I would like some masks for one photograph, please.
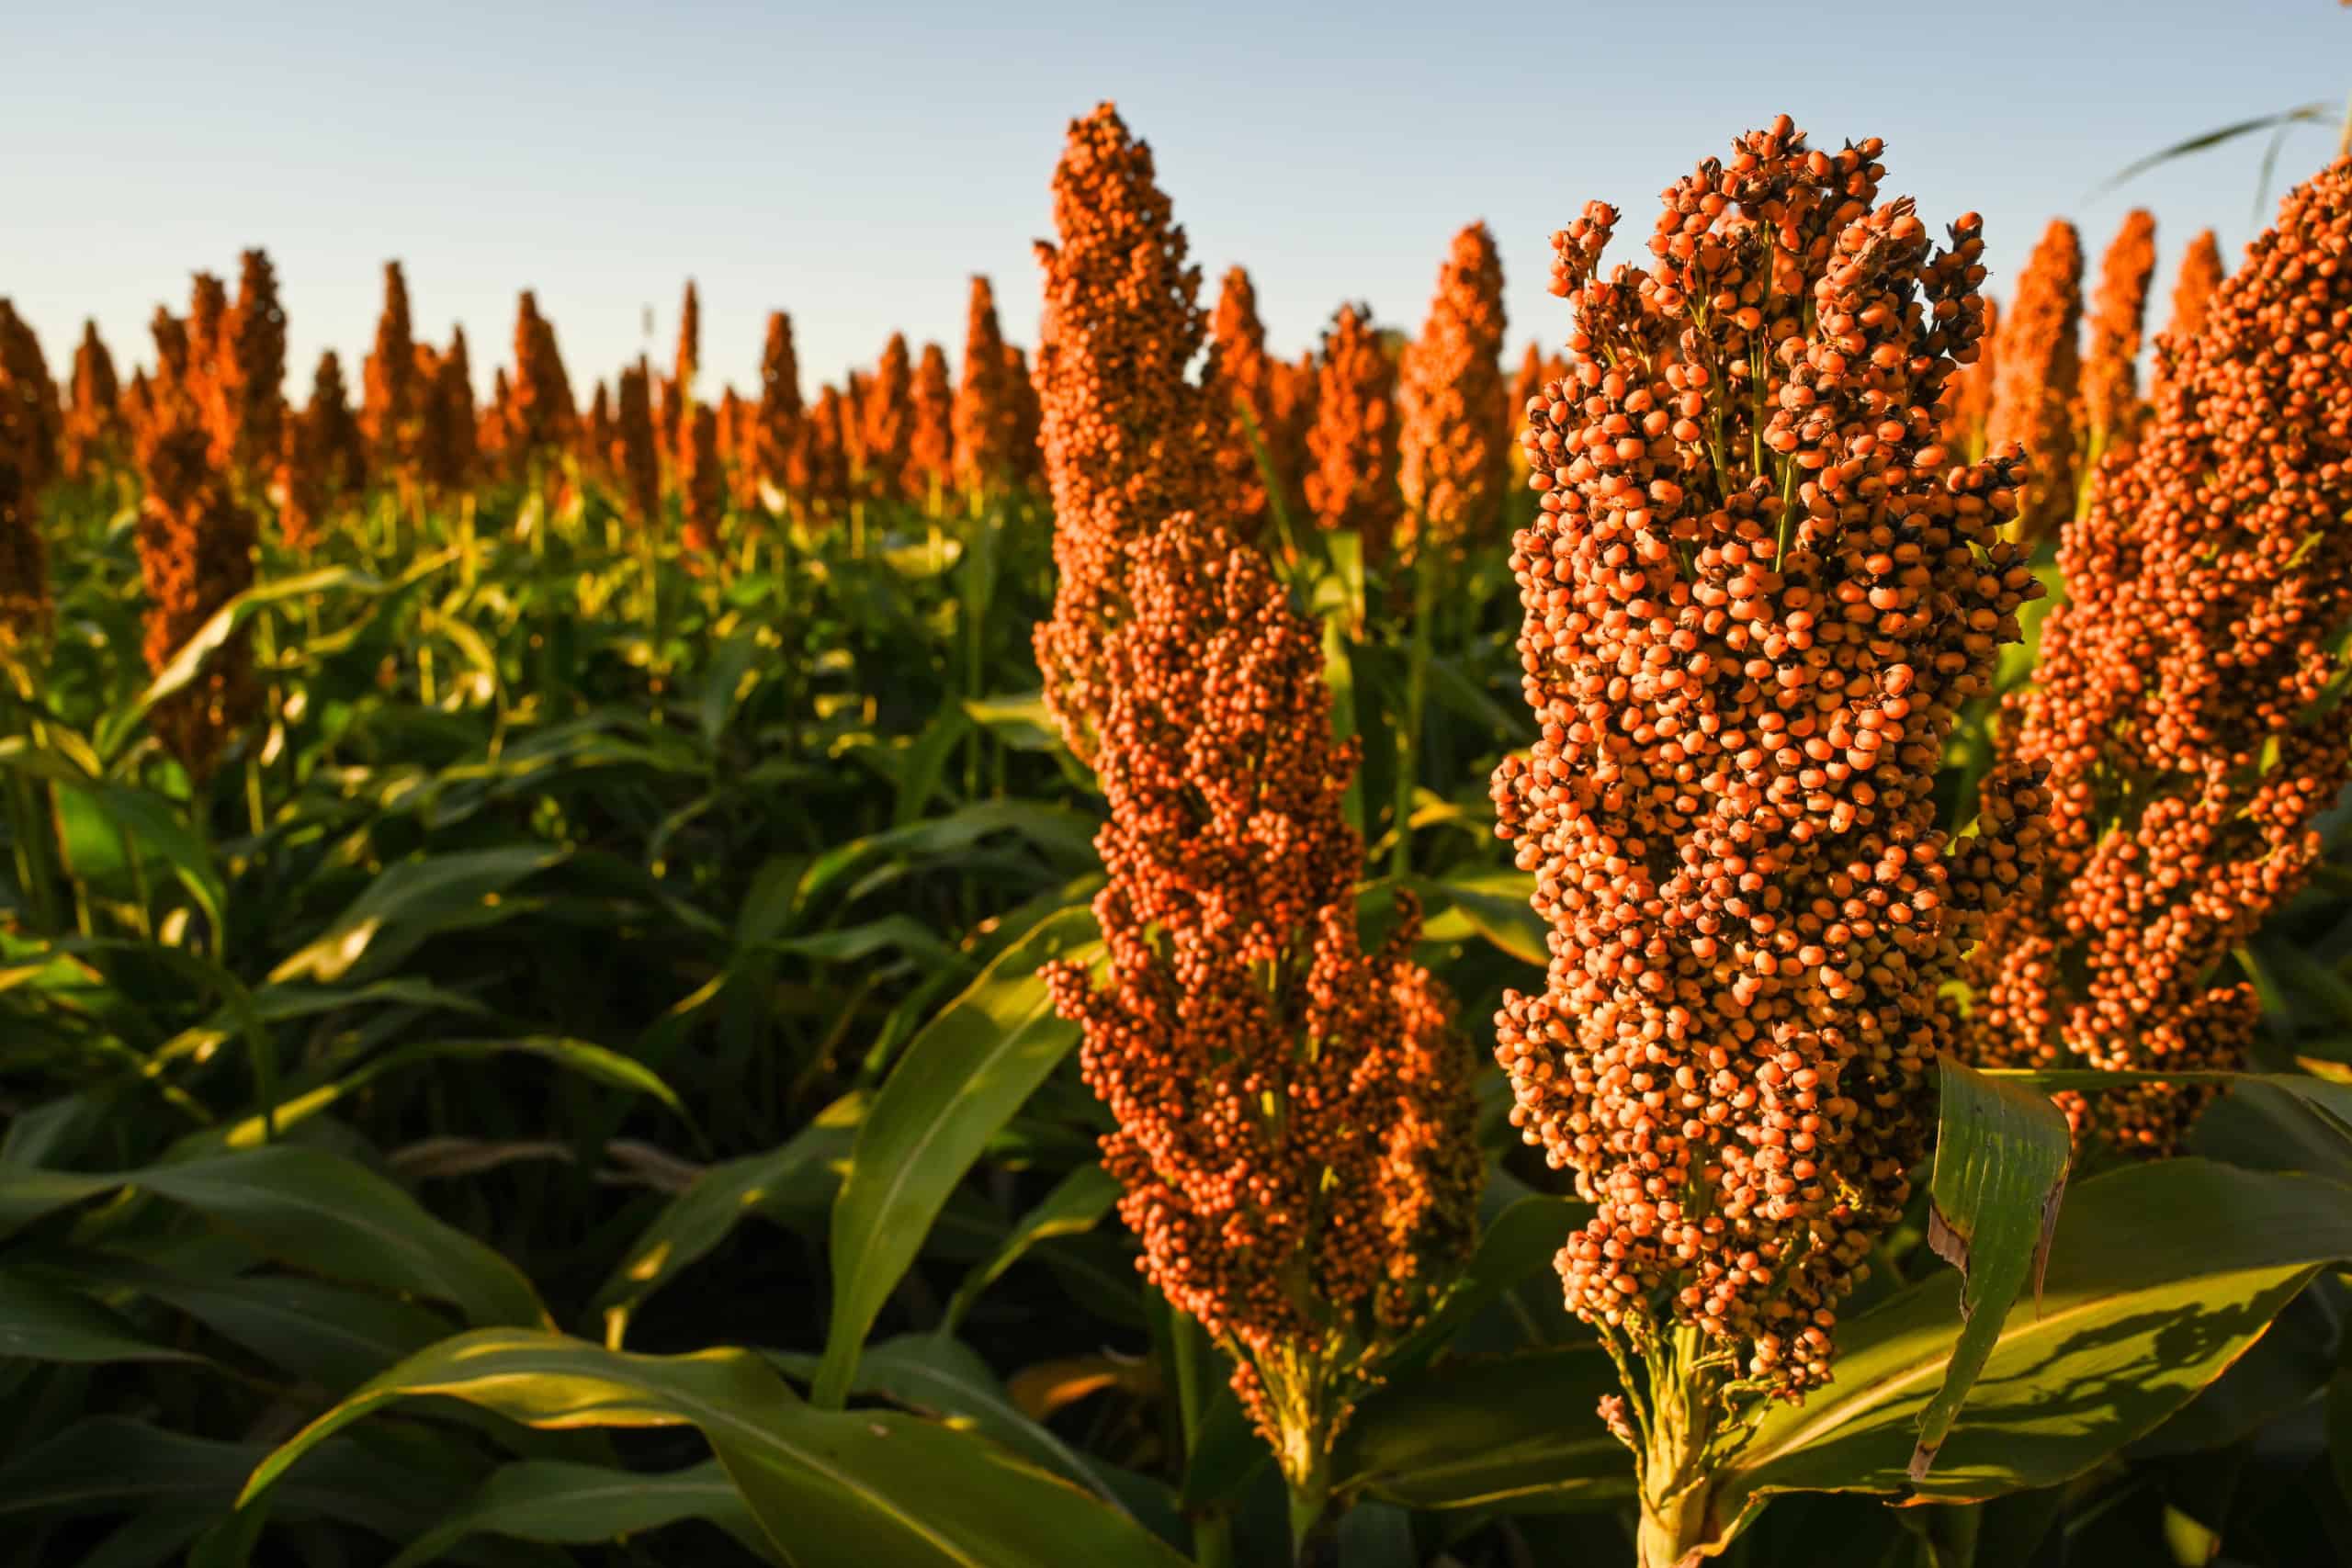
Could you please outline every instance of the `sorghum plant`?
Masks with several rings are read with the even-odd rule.
[[[533,292],[526,289],[520,296],[514,338],[514,375],[510,387],[504,420],[509,448],[508,458],[518,477],[528,477],[534,465],[560,456],[569,444],[577,412],[552,324],[538,312]]]
[[[779,310],[768,315],[761,356],[760,394],[757,405],[758,435],[752,460],[760,479],[788,492],[797,502],[805,500],[802,483],[789,478],[789,459],[804,414],[793,328],[788,314]]]
[[[2070,594],[2045,624],[2034,688],[2011,698],[2005,740],[2009,766],[2047,769],[2052,789],[2051,867],[2042,897],[2020,900],[1995,920],[1972,976],[1980,994],[1971,1028],[1981,1057],[2004,1064],[2150,1070],[2233,1068],[2243,1065],[2260,1011],[2251,981],[2222,972],[2231,952],[2301,887],[2322,855],[2315,821],[2341,795],[2352,759],[2352,707],[2340,704],[2337,641],[2352,602],[2352,164],[2340,163],[2290,194],[2240,269],[2211,294],[2200,332],[2161,339],[2154,406],[2135,451],[2103,467],[2086,514],[2062,536],[2060,558]],[[2063,1100],[2080,1135],[2132,1154],[2168,1154],[2211,1091],[2157,1084]]]
[[[420,408],[408,293],[400,262],[385,263],[384,299],[373,347],[363,366],[360,424],[368,440],[372,473],[411,482]]]
[[[1271,513],[1267,488],[1250,436],[1252,427],[1272,457],[1274,442],[1274,363],[1267,352],[1253,285],[1247,269],[1235,265],[1225,274],[1210,323],[1210,367],[1204,378],[1219,417],[1215,454],[1218,478],[1236,531],[1247,540],[1261,536]]]
[[[47,547],[38,512],[40,497],[59,471],[59,426],[63,423],[39,342],[6,299],[0,299],[0,640],[32,637],[46,626],[48,616]]]
[[[1597,1209],[1556,1259],[1568,1303],[1617,1358],[1626,1388],[1602,1413],[1636,1458],[1644,1564],[1662,1568],[1711,1537],[1707,1478],[1770,1397],[1798,1398],[1830,1377],[1838,1304],[1862,1275],[1872,1241],[1899,1217],[1933,1122],[1932,1064],[1956,1032],[1946,987],[1988,912],[2032,884],[2040,795],[2024,769],[1985,796],[1972,837],[1939,829],[1932,785],[1960,705],[1987,693],[1997,649],[2018,638],[2018,607],[2041,590],[2001,527],[2016,511],[2017,457],[1959,464],[1938,435],[1949,380],[1984,331],[1980,220],[1963,216],[1938,252],[1907,197],[1881,203],[1878,139],[1826,152],[1782,117],[1668,187],[1645,268],[1599,269],[1619,214],[1597,201],[1555,237],[1552,290],[1575,305],[1568,374],[1549,387],[1524,435],[1542,513],[1515,540],[1525,694],[1540,728],[1530,757],[1507,759],[1492,780],[1498,818],[1553,933],[1546,988],[1506,997],[1496,1027],[1519,1130]]]
[[[1186,263],[1187,241],[1156,180],[1149,147],[1133,137],[1108,102],[1072,124],[1052,185],[1057,243],[1035,247],[1046,278],[1035,383],[1042,404],[1041,438],[1056,516],[1053,547],[1057,577],[1053,617],[1038,626],[1035,641],[1047,704],[1075,756],[1090,760],[1106,694],[1096,678],[1100,641],[1116,617],[1127,545],[1178,512],[1204,507],[1216,493],[1204,397],[1185,371],[1203,345],[1207,325],[1198,303],[1200,274]]]
[[[650,368],[641,357],[635,365],[624,368],[619,377],[613,446],[608,460],[622,487],[631,519],[641,526],[650,526],[660,516],[661,481],[659,446],[655,431]]]
[[[723,470],[717,443],[717,417],[707,403],[695,402],[687,416],[686,434],[679,447],[678,476],[682,512],[682,543],[689,565],[696,570],[705,570],[718,553],[720,520],[726,499]]]
[[[477,466],[478,423],[475,411],[467,340],[461,327],[453,329],[450,347],[445,354],[417,344],[416,382],[418,407],[415,476],[429,493],[447,498],[461,493],[471,484]]]
[[[63,410],[62,458],[66,478],[82,481],[126,456],[126,429],[121,412],[119,381],[110,354],[98,335],[95,321],[85,321],[84,336],[75,349],[69,398]]]
[[[164,369],[151,383],[149,415],[138,433],[134,456],[145,488],[136,536],[148,604],[143,653],[151,671],[160,672],[215,613],[253,582],[256,528],[252,513],[240,505],[216,458],[207,418],[186,378]],[[208,773],[223,742],[251,719],[258,699],[247,637],[242,632],[210,655],[200,676],[150,711],[150,726],[168,751],[198,779]]]
[[[2022,447],[2031,465],[2018,518],[2018,534],[2030,546],[2044,539],[2075,513],[2078,452],[2075,406],[2080,396],[2081,247],[2074,224],[2056,219],[2032,251],[2000,323],[1992,404],[1987,414],[1985,438],[1987,451],[2013,443]]]
[[[1182,513],[1125,547],[1125,615],[1097,645],[1102,698],[1094,759],[1110,815],[1096,841],[1110,882],[1093,904],[1111,957],[1111,984],[1096,991],[1082,966],[1048,974],[1056,1010],[1083,1026],[1083,1075],[1119,1123],[1102,1141],[1103,1166],[1122,1183],[1121,1214],[1144,1245],[1139,1268],[1173,1305],[1198,1321],[1236,1359],[1235,1390],[1277,1455],[1303,1532],[1323,1509],[1331,1443],[1390,1346],[1415,1325],[1471,1243],[1481,1163],[1472,1137],[1471,1066],[1448,993],[1407,956],[1419,922],[1412,907],[1386,943],[1367,953],[1357,937],[1354,893],[1363,845],[1341,814],[1356,753],[1332,739],[1317,626],[1293,608],[1261,552]]]
[[[257,490],[279,461],[286,412],[284,389],[286,318],[278,299],[275,272],[265,252],[256,248],[243,253],[237,295],[224,322],[216,373],[220,389],[213,435],[216,462],[236,479]]]
[[[2088,313],[2088,350],[2082,366],[2083,459],[2086,468],[2096,466],[2107,451],[2129,449],[2141,412],[2136,371],[2143,334],[2147,296],[2155,259],[2155,220],[2145,209],[2131,211],[2102,259],[2099,280]]]
[[[1476,222],[1460,231],[1441,267],[1428,321],[1406,358],[1397,401],[1402,425],[1398,481],[1416,552],[1427,546],[1456,557],[1470,540],[1494,529],[1510,474],[1512,411],[1500,367],[1505,325],[1501,262],[1486,225]]]
[[[892,502],[910,498],[907,482],[914,426],[912,365],[905,335],[893,333],[877,364],[872,380],[865,386],[860,411],[861,481],[867,493],[876,498]]]
[[[1356,532],[1366,561],[1385,561],[1395,543],[1403,506],[1397,487],[1398,423],[1396,400],[1397,368],[1372,326],[1369,306],[1343,305],[1324,334],[1314,422],[1307,437],[1310,461],[1305,478],[1306,499],[1321,529]]]
[[[1004,344],[989,279],[977,275],[971,278],[964,355],[951,418],[956,483],[971,494],[998,492],[1008,488],[1020,466],[1015,459],[1018,442],[1015,367]]]
[[[2201,331],[2211,297],[2222,280],[2224,272],[2215,231],[2208,228],[2194,237],[2179,263],[2165,335],[2180,344],[2195,339]],[[2156,370],[2159,381],[2168,364],[2177,362],[2177,356],[2159,355]]]
[[[926,343],[919,358],[912,385],[907,467],[903,482],[906,494],[920,501],[944,491],[953,479],[954,458],[953,412],[956,393],[944,350],[937,343]]]

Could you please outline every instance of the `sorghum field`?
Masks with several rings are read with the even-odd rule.
[[[1035,276],[974,280],[961,345],[889,344],[844,386],[804,387],[788,316],[770,318],[756,388],[709,386],[691,285],[674,360],[594,377],[526,292],[506,346],[424,340],[393,264],[374,342],[289,367],[274,268],[259,249],[155,313],[152,343],[41,342],[0,301],[0,1560],[32,1564],[927,1565],[1880,1568],[2351,1561],[2352,825],[2352,160],[2295,184],[2243,255],[2192,237],[2171,299],[2148,299],[2163,234],[2139,211],[2110,239],[2053,220],[2018,276],[1987,278],[1977,217],[1915,212],[1893,152],[1772,120],[1708,149],[1649,214],[1590,204],[1553,238],[1553,314],[1506,327],[1495,239],[1474,223],[1439,256],[1426,319],[1387,324],[1348,304],[1298,363],[1270,357],[1249,275],[1203,277],[1141,137],[1107,104],[1070,124]],[[1006,343],[991,288],[1044,290],[1037,342]]]

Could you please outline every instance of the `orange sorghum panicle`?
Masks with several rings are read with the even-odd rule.
[[[507,483],[516,479],[516,444],[514,437],[512,411],[513,394],[506,369],[500,367],[494,371],[491,395],[479,411],[476,424],[476,447],[488,471]]]
[[[1218,481],[1237,533],[1246,540],[1255,540],[1263,533],[1271,515],[1267,488],[1250,434],[1254,426],[1257,443],[1266,446],[1271,467],[1275,438],[1275,364],[1268,354],[1251,279],[1245,268],[1236,265],[1225,274],[1211,321],[1209,368],[1203,380],[1213,403],[1211,413]]]
[[[577,457],[584,472],[600,480],[605,479],[612,446],[614,429],[611,394],[605,380],[600,377],[594,383],[588,410],[580,425]]]
[[[1012,407],[1010,418],[1012,447],[1011,472],[1015,488],[1033,493],[1045,490],[1047,483],[1042,433],[1042,404],[1026,355],[1020,347],[1007,343],[1003,349],[1007,391]]]
[[[1057,243],[1035,245],[1046,279],[1034,382],[1041,403],[1041,445],[1055,512],[1054,552],[1057,579],[1053,617],[1036,628],[1035,646],[1048,706],[1076,755],[1089,758],[1102,702],[1095,673],[1099,641],[1117,617],[1125,546],[1175,513],[1204,506],[1216,491],[1216,474],[1204,441],[1205,400],[1185,373],[1205,341],[1197,268],[1187,265],[1187,240],[1157,181],[1149,146],[1132,138],[1111,103],[1071,123],[1052,185]]]
[[[908,495],[906,481],[913,429],[913,373],[909,349],[903,333],[892,333],[869,381],[864,385],[859,411],[861,434],[855,455],[861,465],[861,482],[867,494],[881,500],[904,500]]]
[[[2013,442],[2023,448],[2031,465],[2030,480],[2021,502],[2018,533],[2029,545],[2040,541],[2075,513],[2077,453],[2075,404],[2080,393],[2079,331],[2082,257],[2078,235],[2072,223],[2055,219],[2032,251],[2002,321],[1985,439],[1988,452]]]
[[[279,462],[286,413],[285,393],[286,318],[279,301],[275,272],[264,250],[243,252],[238,292],[222,328],[219,371],[224,416],[216,435],[216,461],[232,475],[258,486]]]
[[[1484,222],[1461,230],[1441,268],[1429,318],[1408,357],[1397,399],[1402,422],[1398,480],[1415,550],[1425,529],[1432,547],[1457,557],[1469,538],[1491,536],[1510,477],[1513,412],[1500,367],[1505,326],[1501,262]]]
[[[747,516],[761,510],[760,472],[761,431],[756,405],[740,396],[730,385],[724,389],[718,414],[718,441],[719,456],[727,474],[729,506]]]
[[[1304,503],[1306,478],[1312,465],[1308,441],[1316,420],[1320,373],[1311,348],[1294,362],[1277,361],[1273,368],[1269,449],[1275,471],[1284,484],[1284,502]]]
[[[1318,627],[1295,609],[1261,553],[1182,513],[1128,544],[1123,577],[1126,614],[1098,645],[1103,696],[1095,760],[1110,816],[1096,840],[1109,881],[1093,904],[1109,955],[1109,985],[1096,990],[1082,965],[1047,971],[1055,1008],[1083,1029],[1083,1076],[1118,1123],[1102,1140],[1103,1166],[1122,1182],[1121,1215],[1144,1244],[1139,1266],[1155,1286],[1237,1354],[1236,1388],[1291,1474],[1319,1459],[1384,1347],[1415,1324],[1472,1239],[1480,1161],[1473,1136],[1472,1066],[1443,987],[1407,957],[1419,920],[1408,903],[1396,935],[1369,953],[1357,937],[1354,889],[1363,848],[1341,807],[1357,759],[1332,739]]]
[[[515,368],[506,416],[510,459],[519,476],[527,472],[533,461],[560,454],[570,443],[576,409],[552,324],[538,312],[533,292],[526,289],[519,298],[514,343]]]
[[[2164,383],[2188,345],[2201,331],[2211,297],[2223,279],[2224,272],[2215,231],[2207,228],[2193,238],[2181,259],[2172,296],[2170,320],[2157,339],[2153,378],[2159,396]]]
[[[1009,379],[1014,373],[1001,334],[989,281],[977,275],[971,280],[962,371],[951,414],[955,481],[967,492],[995,494],[1007,490],[1015,468],[1016,413],[1013,389]]]
[[[955,393],[944,352],[937,343],[926,343],[918,362],[912,386],[907,466],[903,487],[909,497],[923,501],[935,492],[944,492],[953,479],[954,454],[953,422]]]
[[[642,357],[634,365],[624,368],[619,376],[613,448],[608,460],[622,487],[632,521],[648,527],[659,518],[661,495],[660,455],[655,428],[650,369]]]
[[[687,434],[679,450],[679,490],[683,518],[682,543],[689,563],[698,569],[719,549],[719,523],[725,502],[722,467],[717,448],[717,419],[708,404],[695,401],[687,416]]]
[[[2148,290],[2155,262],[2155,220],[2145,209],[2131,210],[2105,254],[2088,316],[2088,348],[2081,369],[2081,388],[2084,409],[2084,462],[2095,465],[2107,451],[2127,452],[2141,412],[2137,380],[2137,362],[2142,346]]]
[[[320,457],[321,477],[329,501],[357,496],[368,487],[367,440],[350,401],[339,358],[334,350],[323,351],[315,368],[311,397],[302,416]]]
[[[2168,330],[2180,339],[2194,338],[2201,330],[2211,296],[2226,276],[2215,231],[2209,228],[2199,232],[2184,254],[2173,294]]]
[[[95,321],[85,321],[85,333],[74,354],[70,395],[62,421],[63,470],[67,477],[80,481],[126,457],[124,425],[117,373],[108,351],[98,336]]]
[[[444,496],[457,496],[469,487],[476,468],[478,426],[472,391],[469,349],[462,327],[453,329],[450,350],[437,354],[418,345],[416,389],[418,404],[415,477],[430,491]]]
[[[211,434],[188,377],[163,370],[151,384],[149,416],[138,433],[135,456],[145,491],[136,531],[148,605],[143,652],[150,670],[160,672],[216,612],[253,582],[254,516],[239,504],[213,456]],[[223,741],[252,717],[258,700],[247,635],[243,629],[208,657],[198,679],[153,707],[149,724],[167,749],[191,773],[208,773]]]
[[[1309,462],[1305,479],[1306,500],[1324,530],[1350,529],[1360,535],[1364,560],[1376,563],[1387,558],[1403,510],[1397,485],[1398,424],[1396,404],[1397,368],[1371,323],[1369,306],[1342,306],[1326,334],[1319,366],[1315,420],[1308,435]]]
[[[697,287],[691,277],[685,285],[682,302],[679,332],[673,362],[673,379],[684,397],[692,398],[698,374],[700,353],[700,314]]]
[[[38,511],[41,494],[58,475],[60,426],[64,423],[39,341],[6,299],[0,299],[0,639],[30,639],[46,628],[48,618],[47,547]]]
[[[1552,291],[1574,303],[1570,369],[1524,434],[1543,511],[1515,542],[1525,694],[1540,729],[1529,758],[1508,757],[1492,780],[1499,823],[1553,931],[1547,989],[1505,996],[1497,1050],[1516,1094],[1511,1122],[1598,1209],[1557,1258],[1570,1308],[1640,1348],[1685,1325],[1736,1359],[1735,1375],[1792,1397],[1828,1377],[1835,1309],[1904,1205],[1933,1122],[1932,1064],[1955,1030],[1940,995],[1989,909],[2032,878],[2039,801],[2030,777],[1986,801],[1974,835],[1953,840],[1937,827],[1933,786],[1959,705],[1989,691],[1997,649],[2019,637],[2016,610],[2041,589],[2001,526],[2016,508],[2017,458],[1962,466],[1939,444],[1939,405],[1958,354],[1983,330],[1979,220],[1963,216],[1939,253],[1908,198],[1878,204],[1880,140],[1823,152],[1783,117],[1667,189],[1646,270],[1598,265],[1619,214],[1600,202],[1555,237]]]
[[[2260,1010],[2251,983],[2213,973],[2304,881],[2323,852],[2315,820],[2345,789],[2352,750],[2352,705],[2332,704],[2335,635],[2352,608],[2352,163],[2339,163],[2285,198],[2276,227],[2250,247],[2245,265],[2212,294],[2201,331],[2165,344],[2171,363],[2131,459],[2106,467],[2085,517],[2063,535],[2059,559],[2070,592],[2044,626],[2035,686],[2008,699],[2007,765],[2046,768],[2053,788],[2051,869],[2043,898],[2017,905],[1993,923],[1973,976],[1981,995],[1971,1028],[1985,1058],[2014,1065],[2144,1070],[2238,1068]],[[2210,1090],[2151,1085],[2063,1100],[2082,1135],[2132,1153],[2169,1154]]]
[[[854,432],[857,421],[854,400],[828,383],[821,387],[816,408],[805,426],[806,435],[801,446],[808,500],[836,518],[847,513],[853,502]]]
[[[790,317],[780,310],[768,315],[761,361],[761,388],[757,409],[758,434],[752,462],[758,478],[787,492],[796,503],[804,502],[805,479],[793,478],[791,456],[804,412],[795,343]]]
[[[404,483],[411,478],[421,401],[414,374],[414,352],[408,296],[401,263],[385,263],[384,299],[373,348],[364,363],[360,424],[369,443],[372,472]]]

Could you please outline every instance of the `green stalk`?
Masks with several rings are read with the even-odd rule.
[[[1188,1470],[1196,1452],[1209,1404],[1204,1378],[1210,1370],[1210,1340],[1198,1321],[1170,1306],[1168,1310],[1172,1369],[1177,1387],[1184,1451]],[[1236,1563],[1229,1516],[1220,1507],[1192,1518],[1195,1563],[1201,1568],[1233,1568]]]

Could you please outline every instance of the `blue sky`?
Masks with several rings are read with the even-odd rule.
[[[2261,139],[2188,160],[2094,200],[2091,188],[2138,154],[2222,123],[2352,90],[2352,15],[2327,0],[1841,6],[1628,4],[1471,7],[1089,5],[572,6],[558,10],[453,5],[154,6],[1,2],[0,282],[62,367],[85,314],[118,350],[150,355],[143,322],[160,300],[183,308],[192,270],[233,274],[242,247],[266,245],[282,276],[298,389],[321,347],[365,352],[387,257],[404,260],[420,334],[465,323],[481,378],[507,357],[516,289],[536,287],[581,389],[647,344],[667,356],[684,278],[700,280],[709,383],[752,383],[764,312],[793,311],[808,388],[875,356],[893,329],[959,348],[967,276],[990,273],[1013,338],[1033,338],[1037,283],[1028,242],[1049,230],[1048,180],[1067,118],[1110,96],[1150,143],[1209,282],[1234,261],[1251,267],[1276,348],[1295,353],[1342,299],[1367,299],[1384,322],[1415,326],[1451,233],[1484,217],[1503,245],[1513,344],[1563,335],[1564,310],[1544,292],[1549,234],[1596,196],[1626,209],[1620,254],[1632,260],[1661,186],[1740,130],[1788,111],[1824,145],[1875,133],[1888,141],[1889,192],[1912,192],[1933,228],[1970,207],[1986,215],[1996,294],[2050,216],[2073,215],[2095,256],[2131,204],[2159,215],[2160,289],[2195,228],[2217,226],[2232,258],[2248,236]],[[2333,127],[2296,131],[2278,164],[2290,182],[2331,155]]]

